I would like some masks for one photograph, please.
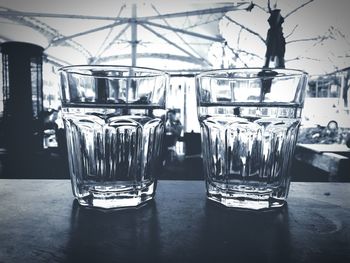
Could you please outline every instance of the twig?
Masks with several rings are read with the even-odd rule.
[[[260,9],[267,13],[269,13],[269,11],[259,5],[255,3],[254,2],[254,6],[255,6]]]
[[[335,27],[332,27],[334,31],[338,33],[346,42],[346,43],[350,45],[350,43],[346,36],[344,36],[346,35],[342,33],[339,28]]]
[[[326,58],[330,61],[328,62],[331,62],[334,66],[334,61],[329,57]]]
[[[243,30],[243,28],[240,28],[240,30],[238,34],[237,41],[237,50],[239,47],[241,34]]]
[[[318,61],[322,61],[319,59],[309,57],[299,56],[298,56],[296,57],[291,59],[285,60],[286,63],[289,62],[297,60],[305,59],[309,60]]]
[[[256,57],[263,60],[263,59],[265,59],[260,56],[256,54],[249,52],[245,50],[239,49],[237,49],[237,52],[243,53],[247,55],[249,55],[255,57]]]
[[[240,51],[236,51],[232,48],[227,45],[225,46],[234,54],[235,58],[240,60],[244,65],[245,67],[249,67],[248,66],[242,59],[239,54]]]
[[[256,36],[265,44],[266,44],[266,41],[265,40],[261,35],[254,31],[235,21],[226,15],[223,16],[231,22],[239,26],[243,29],[252,34]]]
[[[270,4],[270,0],[268,0],[268,12],[271,13],[272,12]]]
[[[299,42],[315,41],[319,41],[314,44],[315,45],[322,42],[323,41],[327,39],[332,38],[331,36],[318,36],[316,37],[308,38],[292,40],[291,41],[287,41],[286,44],[289,44]]]
[[[346,54],[342,56],[338,55],[337,58],[349,58],[350,56],[350,54]]]
[[[301,42],[314,41],[319,40],[319,37],[314,37],[312,38],[299,39],[288,41],[287,40],[286,44],[296,43],[297,42]]]
[[[248,67],[248,63],[247,65],[239,55],[240,54],[234,51],[232,51],[236,58],[237,59],[238,59],[243,63],[244,67]]]
[[[220,17],[214,18],[215,19],[205,21],[201,23],[197,23],[186,27],[183,27],[183,29],[188,30],[188,29],[192,29],[192,28],[207,24],[217,21],[222,19],[221,15]]]
[[[295,26],[292,30],[285,38],[286,39],[292,35],[295,31],[296,29],[299,25],[298,23],[296,26],[295,24]]]
[[[284,19],[285,19],[289,16],[296,12],[300,9],[312,2],[315,0],[310,0],[306,2],[293,10],[286,15],[285,15]]]

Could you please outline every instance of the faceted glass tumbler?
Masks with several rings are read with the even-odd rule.
[[[161,71],[144,68],[120,66],[71,66],[60,69],[62,112],[66,133],[70,174],[74,195],[81,205],[86,206],[106,208],[131,207],[138,206],[154,197],[157,183],[156,175],[161,166],[161,153],[164,134],[165,104],[165,94],[168,83],[168,75]]]
[[[208,198],[229,207],[252,209],[256,210],[283,206],[288,194],[291,176],[290,169],[298,133],[307,80],[307,74],[301,71],[284,69],[247,68],[241,69],[216,70],[201,73],[196,78],[196,85],[199,121],[201,126],[202,150],[204,170]]]

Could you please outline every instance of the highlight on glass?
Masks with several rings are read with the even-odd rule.
[[[257,210],[284,206],[288,194],[291,176],[290,169],[298,133],[307,80],[307,74],[301,71],[285,69],[245,68],[247,69],[239,69],[217,70],[204,72],[196,76],[198,112],[201,129],[203,164],[208,198],[229,207],[253,209]]]
[[[60,69],[62,112],[65,125],[67,141],[69,166],[73,192],[80,205],[105,208],[134,207],[154,198],[157,182],[157,174],[161,165],[161,153],[164,134],[164,121],[166,113],[165,96],[169,76],[164,72],[152,69],[122,66],[92,66],[84,65],[64,67]]]

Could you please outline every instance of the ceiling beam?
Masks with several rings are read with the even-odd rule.
[[[161,34],[157,32],[151,28],[145,25],[146,24],[141,24],[142,28],[143,27],[152,33],[159,38],[162,39],[179,50],[193,58],[196,58],[193,54],[186,50],[181,47],[175,43],[171,41],[165,37]]]
[[[81,36],[92,33],[103,30],[113,27],[123,24],[127,23],[129,20],[127,21],[119,21],[100,27],[99,27],[85,31],[75,34],[68,36],[57,38],[53,40],[50,44],[50,45],[54,45],[63,41],[69,40],[73,38]]]
[[[247,8],[240,8],[241,6],[246,5],[250,5],[250,2],[240,2],[235,5],[233,4],[226,6],[215,8],[204,9],[191,11],[183,12],[172,13],[153,16],[141,17],[139,19],[146,20],[162,19],[169,18],[175,18],[182,17],[197,16],[210,14],[219,13],[225,13],[231,11],[241,10],[245,10]]]
[[[93,63],[99,62],[98,61],[100,56],[110,47],[123,35],[130,26],[130,24],[127,24],[113,39],[108,45],[103,48],[104,49],[100,51],[96,56],[92,62]]]
[[[176,60],[191,63],[198,65],[204,66],[208,66],[202,59],[190,57],[188,56],[176,55],[161,53],[138,53],[136,58],[156,58],[161,59]],[[103,57],[99,59],[99,62],[104,63],[113,60],[124,59],[128,59],[132,56],[129,54],[121,54],[123,55],[118,55]]]
[[[10,10],[12,11],[0,11],[0,16],[6,17],[7,16],[12,16],[33,17],[38,17],[55,18],[59,18],[78,19],[99,20],[104,20],[121,21],[128,20],[128,18],[126,18],[120,17],[120,18],[104,16],[88,16],[84,15],[64,14],[47,13],[29,12],[24,12],[16,11]]]
[[[5,18],[9,20],[13,21],[24,26],[26,26],[38,32],[44,36],[50,43],[51,39],[65,37],[61,34],[55,29],[43,22],[33,17],[32,17],[10,16]],[[65,44],[78,51],[83,54],[86,58],[91,57],[91,53],[85,48],[80,44],[76,42],[73,40],[68,40]],[[45,49],[48,48],[47,46]]]
[[[216,42],[223,42],[225,38],[219,37],[214,37],[207,35],[202,34],[193,32],[186,30],[156,23],[155,23],[148,21],[143,21],[138,18],[137,17],[136,22],[142,25],[142,24],[146,24],[152,26],[161,28],[188,35]],[[54,45],[63,41],[64,41],[77,37],[96,32],[103,30],[123,24],[134,22],[134,20],[130,19],[127,20],[119,21],[100,27],[99,27],[85,31],[75,34],[68,36],[63,37],[54,39],[50,44],[50,45]]]
[[[73,14],[49,13],[29,12],[25,12],[10,10],[12,11],[0,11],[0,16],[11,16],[34,17],[59,18],[78,19],[101,20],[124,21],[130,19],[126,17],[121,17],[99,16],[77,15]],[[241,6],[250,4],[250,2],[240,2],[235,5],[231,5],[215,8],[204,9],[184,12],[171,13],[167,14],[152,16],[139,17],[139,19],[144,20],[149,20],[169,18],[185,17],[192,16],[196,16],[217,13],[225,13],[231,11],[239,10],[243,10],[246,8],[241,8]]]
[[[143,21],[145,22],[140,22],[140,24],[144,24],[156,27],[162,28],[168,30],[185,34],[199,38],[200,38],[211,41],[217,42],[221,42],[225,41],[225,39],[221,37],[215,37],[198,33],[197,33],[182,29],[156,23],[147,21]]]
[[[174,32],[174,33],[183,43],[185,45],[198,57],[203,59],[208,65],[211,65],[211,63],[197,52],[195,48],[194,48],[189,44],[187,42],[183,37],[184,36],[181,36],[179,32]],[[159,15],[161,15],[161,14],[156,7],[152,3],[151,5],[152,7],[155,12]],[[162,20],[167,26],[171,27],[171,24],[166,20],[168,19],[164,18]]]
[[[68,36],[56,38],[49,45],[54,45],[60,42],[72,39],[73,38],[92,33],[113,27],[121,24],[133,22],[131,18],[121,17],[87,16],[81,15],[59,14],[48,13],[26,12],[22,12],[11,10],[5,11],[0,11],[0,16],[7,17],[42,17],[61,18],[82,19],[105,20],[113,20],[114,22],[110,24],[92,29]],[[157,16],[138,17],[137,20],[138,23],[146,23],[149,25],[158,27],[193,36],[216,42],[222,42],[223,38],[214,37],[192,32],[186,30],[150,22],[147,20],[172,18],[181,17],[196,16],[217,13],[223,13],[236,10],[243,10],[244,8],[239,9],[242,5],[249,4],[248,2],[242,2],[235,5],[231,5],[222,7],[197,10],[192,11],[155,15]]]

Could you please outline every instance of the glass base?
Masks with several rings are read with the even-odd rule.
[[[83,197],[76,197],[80,205],[85,206],[91,207],[102,208],[106,209],[136,207],[141,205],[148,201],[152,200],[155,194],[156,183],[152,183],[146,187],[141,190],[116,191],[98,191],[94,190],[89,192],[89,194]]]
[[[223,191],[221,188],[220,190],[210,187],[207,192],[208,199],[214,201],[223,205],[227,207],[234,208],[248,209],[255,210],[268,209],[282,207],[286,203],[285,199],[275,198],[271,196],[271,192],[266,194],[249,192],[250,193],[235,191]]]

